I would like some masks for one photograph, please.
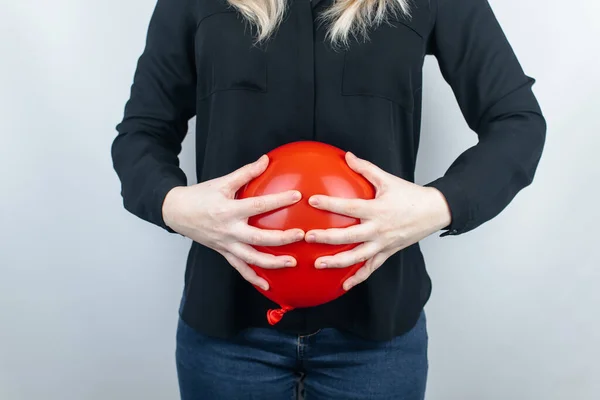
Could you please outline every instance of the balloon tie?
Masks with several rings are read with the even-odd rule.
[[[268,321],[270,325],[274,325],[281,321],[281,320],[285,314],[289,311],[293,309],[292,307],[286,307],[288,306],[277,309],[271,309],[267,311],[267,321]]]

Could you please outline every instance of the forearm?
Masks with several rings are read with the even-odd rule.
[[[121,182],[121,192],[124,206],[128,211],[144,220],[169,230],[164,221],[162,213],[162,204],[168,192],[174,187],[187,185],[187,180],[185,174],[179,167],[178,150],[166,145],[153,136],[143,132],[120,134],[113,143],[112,152],[113,166]]]
[[[493,218],[501,212],[523,188],[527,187],[533,180],[545,142],[546,123],[542,115],[534,112],[524,112],[513,114],[491,123],[481,131],[479,144],[463,152],[450,167],[444,176],[426,185],[437,188],[444,194],[452,214],[452,221],[448,228],[448,234],[460,234],[471,230]]]

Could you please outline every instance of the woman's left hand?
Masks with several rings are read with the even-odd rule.
[[[337,198],[321,195],[314,195],[309,200],[309,204],[316,208],[360,219],[362,223],[349,227],[307,231],[305,239],[309,243],[343,244],[362,243],[352,249],[335,255],[317,258],[315,268],[344,268],[362,262],[366,263],[357,273],[345,281],[343,287],[346,291],[364,281],[392,255],[449,225],[451,221],[450,211],[443,195],[435,188],[421,186],[389,174],[368,161],[361,159],[350,153],[346,153],[346,160],[350,168],[363,176],[372,183],[376,190],[376,198],[367,200]]]

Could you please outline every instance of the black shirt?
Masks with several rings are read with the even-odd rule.
[[[131,91],[112,149],[114,167],[120,178],[125,209],[138,216],[171,232],[162,219],[162,204],[168,190],[188,183],[177,159],[190,119],[196,115],[196,157],[199,182],[226,175],[280,145],[297,140],[319,140],[345,149],[404,179],[413,181],[420,132],[423,60],[428,54],[436,57],[444,78],[453,90],[468,125],[479,136],[478,144],[462,153],[443,176],[429,184],[444,193],[453,217],[444,234],[455,235],[470,231],[499,214],[520,190],[531,183],[544,145],[546,124],[531,88],[535,80],[525,74],[486,0],[413,0],[411,19],[400,15],[369,31],[369,41],[353,40],[348,49],[333,49],[325,37],[327,26],[320,23],[319,14],[332,4],[330,0],[292,0],[284,21],[272,39],[262,46],[254,46],[254,30],[223,0],[159,0],[149,26],[146,46],[137,66]],[[309,309],[298,309],[288,313],[276,328],[301,334],[324,327],[337,327],[371,339],[388,339],[412,328],[431,293],[431,284],[418,243],[390,257],[367,281],[331,303]],[[248,326],[267,326],[265,311],[277,307],[241,278],[219,253],[194,242],[190,248],[185,277],[185,299],[180,314],[187,323],[206,334],[227,337]]]

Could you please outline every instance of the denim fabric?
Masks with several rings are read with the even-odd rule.
[[[231,340],[223,340],[199,334],[180,319],[177,334],[176,360],[180,391],[182,400],[288,400],[295,399],[318,400],[424,400],[428,368],[427,353],[426,315],[422,314],[416,326],[406,334],[385,342],[368,341],[334,329],[323,329],[309,335],[300,336],[283,333],[273,329],[257,328],[247,329]]]

